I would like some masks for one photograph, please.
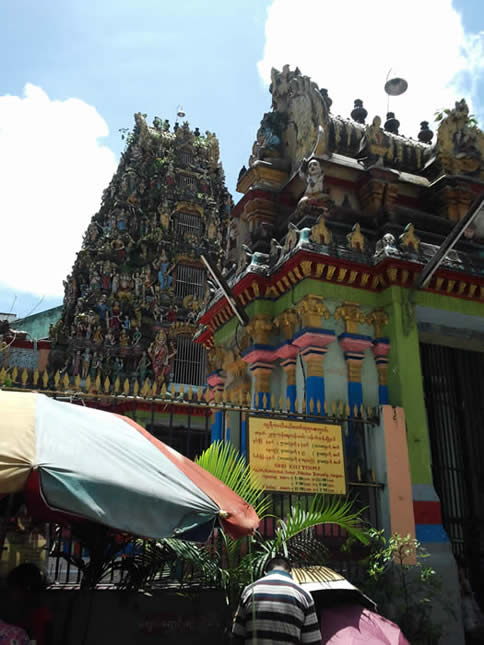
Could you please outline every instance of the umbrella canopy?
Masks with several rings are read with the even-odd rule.
[[[133,535],[156,538],[186,535],[203,526],[206,537],[218,517],[228,533],[235,537],[251,533],[260,522],[253,508],[215,477],[158,440],[129,418],[94,409],[57,401],[39,393],[0,392],[0,495],[24,491],[32,512],[38,516],[49,517],[49,511],[61,512],[65,517],[90,520]]]
[[[361,645],[366,642],[375,645],[410,645],[398,626],[375,612],[376,606],[372,600],[340,574],[331,569],[321,566],[310,566],[303,568],[293,568],[291,572],[294,579],[313,595],[318,612],[320,616],[322,640],[326,645]]]
[[[361,645],[366,642],[375,645],[410,645],[398,626],[376,613],[357,605],[342,605],[342,606],[323,609],[321,613],[321,620],[320,624],[323,642],[327,645]]]
[[[376,610],[376,604],[360,590],[339,573],[329,568],[322,566],[309,566],[302,568],[293,568],[290,572],[296,581],[303,586],[305,590],[312,594],[318,607],[323,607],[329,604],[345,603],[352,602],[372,610]]]

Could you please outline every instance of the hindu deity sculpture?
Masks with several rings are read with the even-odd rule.
[[[300,203],[320,199],[324,194],[323,184],[324,180],[324,174],[321,168],[320,162],[316,159],[313,158],[306,163],[304,163],[300,171],[300,175],[306,182],[306,189],[303,197],[301,198]]]

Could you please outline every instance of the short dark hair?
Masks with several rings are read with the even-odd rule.
[[[43,575],[39,568],[34,563],[23,563],[10,571],[7,577],[7,586],[11,588],[18,588],[28,592],[39,593],[45,588],[45,580]]]
[[[267,572],[277,568],[278,569],[282,569],[290,573],[292,567],[290,561],[286,557],[282,556],[276,556],[269,560],[266,565],[265,570]]]

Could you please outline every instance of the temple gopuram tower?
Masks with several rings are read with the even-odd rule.
[[[143,115],[136,113],[134,130],[126,135],[127,145],[112,181],[103,194],[101,208],[92,218],[71,273],[64,282],[65,293],[62,317],[51,329],[52,350],[49,357],[49,371],[87,390],[106,393],[133,392],[147,383],[158,391],[172,383],[204,385],[206,376],[204,347],[192,343],[195,319],[205,293],[205,271],[199,258],[199,247],[203,238],[205,251],[215,264],[222,261],[230,198],[224,184],[224,174],[219,159],[219,144],[214,134],[176,123],[172,132],[168,121],[155,118],[152,126],[148,126]]]

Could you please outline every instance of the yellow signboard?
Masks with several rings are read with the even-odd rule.
[[[341,426],[335,425],[276,419],[251,417],[249,423],[249,454],[251,471],[257,475],[265,490],[285,492],[307,493],[346,494],[346,484]]]

